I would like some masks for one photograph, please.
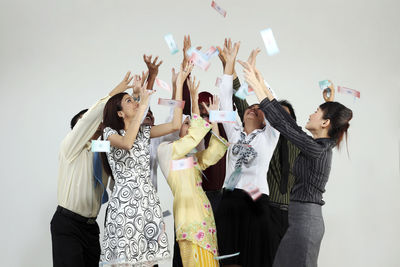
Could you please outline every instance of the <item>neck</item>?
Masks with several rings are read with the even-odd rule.
[[[327,132],[328,131],[323,130],[321,131],[310,131],[314,139],[323,138],[330,138],[330,137]]]
[[[131,119],[124,119],[124,128],[125,132],[126,132],[130,125],[131,121]]]
[[[256,129],[260,129],[260,127],[256,125],[259,125],[253,121],[249,121],[245,122],[244,132],[245,131],[247,135],[254,131]]]

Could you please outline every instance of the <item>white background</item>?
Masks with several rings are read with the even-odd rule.
[[[335,152],[323,210],[326,228],[319,259],[320,266],[380,266],[391,267],[400,266],[399,159],[400,20],[398,15],[400,4],[399,0],[313,0],[259,1],[219,0],[219,4],[227,10],[227,18],[222,17],[210,7],[211,1],[201,0],[147,0],[143,1],[131,0],[18,0],[8,1],[0,0],[0,82],[1,134],[0,174],[2,185],[1,200],[1,266],[52,266],[50,223],[57,204],[56,197],[59,144],[69,130],[69,121],[78,111],[91,105],[111,90],[129,69],[137,73],[145,68],[142,58],[143,52],[158,55],[164,60],[158,77],[169,82],[171,67],[180,65],[181,53],[171,56],[162,36],[171,32],[181,49],[184,34],[191,33],[193,44],[207,48],[212,45],[222,45],[224,37],[229,36],[242,42],[238,58],[246,60],[251,48],[262,47],[257,64],[264,76],[279,96],[291,100],[296,110],[299,124],[304,125],[309,116],[323,100],[318,84],[319,80],[330,79],[336,84],[356,89],[361,92],[361,100],[338,94],[336,99],[351,108],[355,114],[349,130],[349,157],[345,149]],[[216,77],[221,76],[222,67],[215,57],[207,73],[197,68],[194,72],[201,80],[201,90],[217,91],[214,86]],[[259,30],[272,27],[281,53],[271,58],[266,55]],[[159,174],[160,198],[164,209],[172,209],[172,196],[164,178]],[[159,97],[170,97],[167,92],[159,90],[151,105],[158,122],[162,122],[168,112],[164,107],[154,104]],[[166,219],[171,245],[173,221],[171,216]],[[98,221],[102,226],[105,205]],[[243,71],[237,66],[240,78]]]

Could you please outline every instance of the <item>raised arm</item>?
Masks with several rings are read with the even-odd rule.
[[[233,109],[232,101],[233,87],[233,76],[235,65],[236,57],[241,43],[235,43],[234,46],[229,38],[225,45],[224,49],[225,51],[225,55],[224,57],[226,61],[224,72],[220,88],[220,99],[221,97],[220,104],[221,110],[226,111],[232,111]],[[231,142],[231,137],[234,131],[235,123],[223,123],[224,128],[228,138]]]
[[[73,160],[86,145],[98,128],[101,122],[103,113],[104,107],[109,98],[114,95],[125,91],[128,89],[134,87],[130,83],[132,79],[131,72],[127,72],[125,76],[121,82],[105,97],[100,100],[89,109],[77,123],[70,133],[66,136],[62,142],[61,146],[63,147],[63,153],[66,158]]]
[[[151,137],[157,137],[165,135],[176,131],[180,129],[182,121],[182,108],[177,106],[174,110],[174,114],[173,119],[171,122],[169,122],[151,127]],[[182,100],[182,90],[184,82],[186,79],[188,75],[192,70],[194,65],[192,64],[188,64],[184,70],[181,66],[181,70],[178,75],[176,83],[177,85],[176,96],[176,100]]]
[[[136,139],[137,134],[141,125],[141,121],[147,109],[148,104],[150,96],[154,91],[147,90],[145,85],[141,88],[140,101],[139,106],[134,116],[131,120],[128,125],[124,136],[119,135],[115,130],[114,132],[106,137],[110,142],[111,145],[115,147],[127,150],[131,149]],[[125,100],[128,101],[133,101],[132,97]]]
[[[332,82],[329,79],[330,84],[327,89],[324,89],[323,92],[323,97],[325,101],[326,102],[330,102],[334,101],[335,93],[335,88]],[[328,95],[329,93],[329,97]]]
[[[264,81],[259,71],[254,68],[247,62],[239,62],[244,66],[245,78],[248,83],[254,90],[260,102],[260,108],[271,125],[290,141],[299,148],[302,152],[311,157],[318,157],[325,149],[325,147],[319,144],[311,137],[306,134],[297,124],[293,119],[282,107],[272,94],[266,87],[263,81]]]
[[[199,80],[196,86],[196,79],[194,76],[193,78],[187,79],[187,84],[189,89],[191,101],[192,110],[192,114],[200,114],[200,111],[198,101],[198,91],[200,83],[200,81]]]
[[[172,158],[173,160],[180,159],[184,157],[197,146],[211,128],[211,124],[206,121],[198,115],[194,114],[190,122],[190,126],[186,135],[173,143]]]
[[[148,68],[148,73],[149,71],[147,82],[147,89],[152,90],[153,90],[154,83],[156,78],[158,74],[158,70],[163,61],[161,61],[158,63],[157,64],[158,56],[157,56],[152,63],[151,59],[152,61],[152,55],[149,56],[143,55],[144,61]]]

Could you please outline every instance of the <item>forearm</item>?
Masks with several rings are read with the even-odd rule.
[[[141,125],[141,120],[145,113],[148,107],[144,105],[140,105],[135,115],[132,119],[124,136],[123,137],[123,145],[126,149],[130,149],[133,145],[136,139],[137,134]]]
[[[191,102],[192,110],[192,114],[196,114],[200,115],[200,111],[198,101],[198,95],[196,94],[190,94],[191,96]]]
[[[154,83],[157,76],[157,73],[149,73],[149,75],[147,81],[147,88],[145,89],[152,90],[153,90]]]

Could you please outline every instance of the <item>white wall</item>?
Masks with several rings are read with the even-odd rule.
[[[2,182],[0,227],[2,234],[0,246],[2,266],[51,266],[51,242],[49,223],[56,207],[57,159],[59,143],[69,130],[69,121],[76,112],[91,105],[120,81],[127,70],[138,72],[145,68],[142,58],[143,52],[159,55],[164,60],[158,77],[169,82],[171,66],[178,67],[182,54],[171,56],[163,39],[164,34],[172,33],[181,49],[183,34],[191,33],[194,45],[221,45],[225,36],[242,41],[239,58],[246,59],[252,48],[259,47],[264,50],[258,59],[258,67],[279,95],[290,100],[294,104],[301,126],[323,100],[317,81],[328,78],[338,84],[361,91],[361,99],[355,101],[346,95],[338,95],[336,99],[353,109],[354,115],[349,133],[349,158],[345,151],[335,152],[333,166],[325,197],[327,204],[323,207],[326,229],[320,255],[320,266],[382,266],[389,267],[400,266],[399,250],[400,222],[398,193],[400,188],[399,171],[399,141],[400,37],[399,0],[317,0],[259,1],[219,0],[219,4],[229,12],[225,19],[210,7],[211,1],[177,0],[164,1],[90,0],[35,0],[0,0],[0,82],[1,132],[0,176]],[[201,90],[216,90],[214,85],[216,77],[221,75],[221,66],[217,59],[213,59],[211,68],[206,73],[196,68],[195,73],[201,80]],[[278,56],[268,57],[258,31],[268,27],[272,28],[281,51]],[[169,188],[161,176],[160,198],[164,209],[171,209],[172,199]],[[164,120],[166,109],[152,103],[158,123]],[[159,97],[169,97],[166,92],[159,90],[153,102]],[[173,221],[169,216],[167,223],[171,234]],[[103,222],[104,206],[99,222]]]

